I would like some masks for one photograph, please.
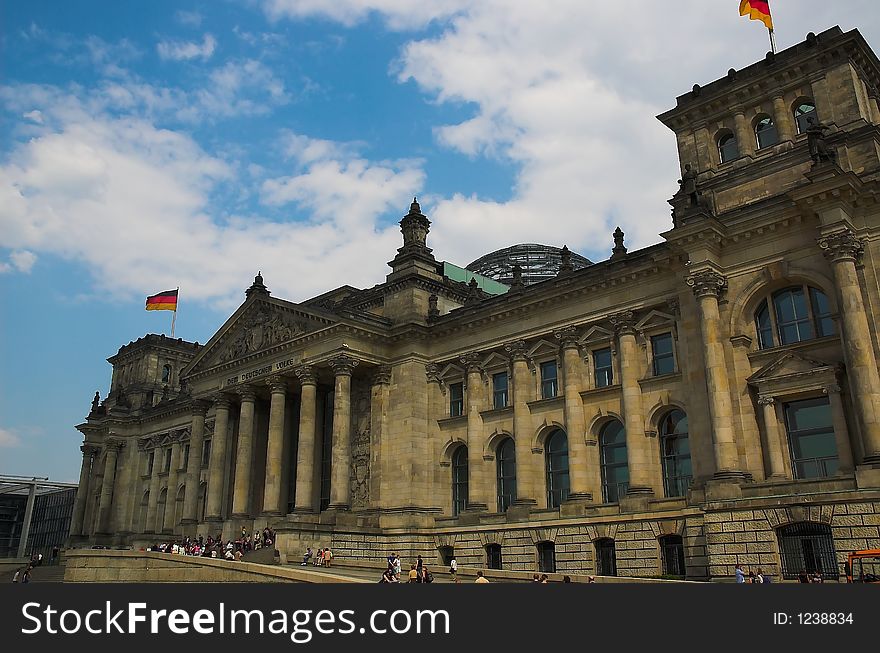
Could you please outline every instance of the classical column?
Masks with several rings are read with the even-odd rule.
[[[773,100],[773,106],[774,122],[777,128],[777,133],[780,141],[788,141],[793,140],[795,136],[795,132],[792,114],[788,110],[784,99],[781,95],[777,95]]]
[[[157,446],[153,446],[152,452],[153,456],[153,460],[149,490],[148,506],[144,533],[150,533],[156,532],[157,528],[158,497],[160,490],[160,473],[163,461],[163,452],[161,448]]]
[[[125,445],[121,442],[116,440],[107,440],[105,444],[105,459],[104,472],[99,505],[99,516],[97,533],[111,533],[111,504],[113,500],[116,466],[119,450]]]
[[[370,419],[370,469],[379,471],[371,473],[370,484],[370,494],[373,504],[378,507],[384,507],[383,498],[388,501],[387,490],[383,496],[382,487],[383,444],[388,436],[388,419],[389,399],[392,370],[390,366],[384,365],[377,368],[372,380]],[[429,496],[433,489],[432,478],[435,457],[428,459],[428,471],[418,481],[424,484]],[[436,388],[430,387],[428,400],[431,404],[433,393]],[[430,385],[432,380],[430,374],[425,373]],[[429,415],[433,414],[429,406]],[[433,423],[436,427],[436,418]]]
[[[318,506],[315,500],[314,482],[317,463],[316,459],[317,397],[316,388],[317,384],[314,369],[311,365],[301,365],[295,372],[301,384],[301,393],[299,423],[295,501],[295,512],[318,512]]]
[[[631,310],[610,316],[610,320],[618,336],[619,344],[622,398],[625,426],[629,476],[628,495],[654,495],[653,471],[655,466],[652,460],[651,450],[646,437],[641,391],[639,382],[638,347],[636,340],[635,319]]]
[[[253,438],[255,415],[255,390],[250,387],[245,387],[239,390],[241,401],[233,494],[233,504],[232,517],[237,518],[245,518],[250,517],[251,474],[253,451]]]
[[[351,443],[351,414],[350,395],[352,370],[358,365],[358,361],[346,355],[342,354],[328,361],[335,375],[334,410],[333,418],[330,502],[329,507],[337,509],[348,509],[350,505]]]
[[[780,432],[778,415],[775,406],[775,399],[769,395],[759,395],[758,404],[762,406],[767,447],[770,464],[769,479],[782,479],[786,478],[783,449],[783,443]]]
[[[268,516],[277,516],[282,514],[281,503],[283,450],[284,446],[284,425],[287,384],[285,379],[279,376],[269,379],[271,397],[266,458],[266,467],[262,514]]]
[[[487,511],[491,505],[494,513],[496,502],[492,501],[493,496],[491,479],[487,463],[482,456],[485,447],[482,417],[480,413],[482,406],[483,369],[480,363],[480,354],[474,351],[459,357],[467,372],[467,414],[468,480],[468,494],[467,511]]]
[[[529,389],[532,379],[526,354],[527,349],[525,341],[520,340],[506,345],[505,349],[512,359],[512,383],[513,421],[516,467],[516,486],[517,494],[515,502],[518,505],[535,506],[540,492],[540,471],[534,463],[535,457],[532,453],[532,419],[528,404],[529,396]]]
[[[595,468],[588,459],[588,449],[586,443],[586,429],[578,370],[581,363],[576,328],[570,327],[555,334],[561,345],[563,353],[564,395],[564,417],[569,449],[570,500],[592,501],[593,493],[590,471]]]
[[[702,338],[710,415],[714,440],[714,454],[716,466],[715,478],[740,478],[744,475],[740,469],[739,458],[735,436],[730,386],[724,354],[718,300],[719,294],[726,286],[726,278],[712,270],[704,270],[687,277],[686,282],[692,289],[700,307]]]
[[[227,442],[227,437],[230,403],[228,397],[221,395],[214,399],[215,420],[210,453],[206,502],[206,521],[217,521],[221,520],[226,462]]]
[[[84,518],[88,499],[92,465],[97,449],[94,445],[84,444],[80,448],[83,456],[79,481],[71,524],[70,534],[73,536],[78,536],[83,534]]]
[[[841,394],[841,387],[836,382],[826,386],[823,391],[829,398],[833,427],[836,441],[838,458],[838,474],[851,474],[854,469],[854,462]]]
[[[180,465],[181,447],[181,441],[178,439],[172,443],[170,468],[168,473],[168,477],[163,525],[163,532],[173,532],[177,525],[175,520],[178,478],[179,474],[178,469]]]
[[[737,109],[734,115],[735,119],[735,128],[738,148],[741,155],[754,155],[756,147],[756,141],[755,136],[742,109]]]
[[[861,423],[865,457],[863,462],[871,464],[880,463],[880,376],[871,342],[870,330],[855,264],[863,253],[864,243],[849,230],[818,239],[818,244],[831,264],[840,298],[840,309],[847,368],[852,399]]]
[[[195,400],[192,406],[192,412],[189,456],[187,462],[185,490],[182,523],[191,524],[198,523],[198,504],[199,486],[205,425],[205,418],[209,403],[203,400]]]

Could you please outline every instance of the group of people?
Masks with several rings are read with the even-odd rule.
[[[390,554],[387,558],[387,568],[383,571],[379,583],[401,583],[402,564],[400,557],[396,552]],[[428,569],[420,555],[418,555],[416,562],[412,564],[408,576],[407,583],[430,583],[434,581],[434,576]]]
[[[317,553],[313,555],[312,548],[308,546],[300,566],[307,566],[311,560],[313,566],[320,567],[331,567],[333,556],[332,550],[328,547],[318,549]]]
[[[736,583],[760,584],[767,583],[771,583],[771,579],[769,575],[764,574],[761,568],[758,568],[756,572],[751,570],[747,572],[743,571],[741,563],[735,566],[735,577]]]
[[[252,534],[242,527],[240,536],[234,540],[223,541],[221,533],[215,538],[210,536],[206,539],[201,535],[195,538],[186,537],[182,541],[157,543],[146,550],[173,554],[216,558],[239,562],[245,553],[265,547],[274,545],[275,539],[275,531],[269,527],[265,527],[262,532],[256,531]]]

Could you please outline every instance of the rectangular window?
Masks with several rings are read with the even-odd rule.
[[[166,473],[170,472],[171,465],[171,461],[172,453],[170,448],[165,451],[164,470]]]
[[[830,477],[837,473],[838,461],[836,440],[833,429],[829,399],[825,397],[796,401],[784,404],[785,423],[788,436],[794,476],[799,479]]]
[[[188,466],[189,455],[190,451],[190,445],[186,444],[184,447],[184,453],[181,467],[179,471],[186,470]]]
[[[666,333],[651,337],[653,360],[653,376],[659,376],[675,372],[675,363],[673,349],[672,333]]]
[[[459,382],[460,383],[454,383],[449,385],[450,407],[450,417],[457,417],[463,415],[463,383]]]
[[[152,475],[155,458],[155,452],[151,451],[149,455],[148,462],[147,475]]]
[[[612,354],[610,348],[593,351],[595,383],[597,388],[606,387],[613,384]]]
[[[211,440],[204,440],[203,445],[201,463],[202,467],[207,467],[210,462],[211,444]]]
[[[493,407],[496,409],[505,408],[508,404],[508,376],[506,372],[493,375]]]
[[[557,396],[558,392],[557,365],[556,360],[540,363],[541,377],[541,390],[543,399],[552,398]]]

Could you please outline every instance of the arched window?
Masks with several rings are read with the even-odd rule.
[[[167,364],[163,366],[162,373],[162,383],[169,383],[171,376],[171,366]]]
[[[781,527],[777,530],[783,579],[797,579],[801,573],[811,574],[818,573],[825,579],[836,580],[839,574],[836,559],[836,554],[830,526],[823,524],[803,522]]]
[[[735,135],[729,131],[724,131],[718,138],[717,143],[721,162],[723,163],[731,161],[739,157],[739,150],[737,141]]]
[[[557,429],[548,437],[545,447],[546,451],[546,467],[548,508],[555,508],[568,498],[570,487],[567,437],[564,431]]]
[[[755,126],[755,132],[758,150],[778,143],[778,136],[776,127],[772,119],[768,116],[763,116],[756,121]]]
[[[466,446],[459,446],[454,453],[452,459],[452,503],[453,515],[457,515],[466,510],[468,498],[468,451]]]
[[[597,540],[595,544],[596,550],[597,570],[597,574],[603,576],[617,576],[615,541],[610,538],[602,538]]]
[[[485,546],[487,563],[487,569],[502,570],[502,548],[500,544],[494,543],[490,543]]]
[[[794,116],[799,134],[805,133],[809,127],[809,119],[812,119],[814,123],[818,122],[815,104],[810,100],[805,99],[796,103],[794,111]]]
[[[625,430],[623,424],[616,419],[602,426],[599,437],[600,445],[601,469],[603,499],[605,503],[617,503],[620,497],[625,495],[628,488],[629,478]]]
[[[794,477],[800,479],[829,477],[835,475],[839,464],[836,440],[834,432],[829,399],[825,397],[788,402],[783,405],[785,420]]]
[[[679,535],[666,535],[659,538],[659,542],[661,551],[662,569],[664,575],[671,576],[685,576],[686,572],[684,551],[682,537]]]
[[[659,431],[665,492],[667,497],[685,496],[692,480],[692,469],[688,433],[688,417],[683,411],[676,409],[666,414],[660,422]]]
[[[762,350],[779,344],[784,345],[836,334],[835,327],[828,298],[821,290],[803,285],[785,288],[774,293],[760,303],[755,313],[755,321],[759,346]]]
[[[505,512],[509,506],[516,500],[516,473],[515,444],[513,438],[505,438],[496,449],[497,469],[497,500],[499,512]]]

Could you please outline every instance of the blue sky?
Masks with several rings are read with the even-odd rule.
[[[168,333],[171,313],[144,311],[144,296],[180,285],[177,336],[204,343],[234,309],[259,268],[274,295],[297,301],[346,283],[366,288],[381,281],[401,238],[396,224],[416,193],[433,223],[429,241],[438,258],[464,265],[486,252],[521,241],[565,245],[595,260],[609,256],[613,227],[623,227],[629,248],[651,245],[670,224],[667,203],[680,176],[673,137],[655,118],[696,82],[705,83],[763,57],[769,45],[762,25],[738,16],[736,0],[681,0],[674,15],[666,3],[626,0],[611,3],[435,0],[266,0],[170,2],[44,2],[0,3],[0,459],[0,472],[76,480],[80,460],[78,431],[95,389],[106,394],[111,373],[106,359],[122,345],[147,333]],[[880,12],[873,1],[777,0],[773,6],[780,48],[833,25],[859,28],[871,44],[880,48]]]

